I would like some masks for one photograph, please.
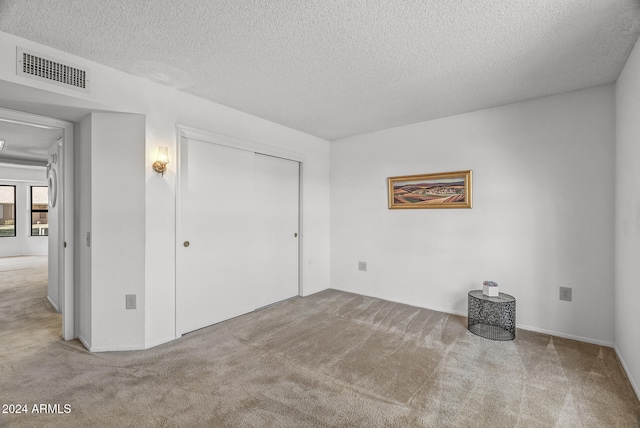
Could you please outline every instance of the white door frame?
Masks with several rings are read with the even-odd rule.
[[[63,269],[59,272],[60,276],[58,283],[59,284],[60,308],[62,315],[62,337],[66,340],[71,340],[75,338],[74,259],[74,225],[73,148],[74,141],[73,134],[73,123],[48,117],[22,112],[0,108],[0,121],[8,122],[49,129],[58,129],[62,131],[62,146],[64,159],[60,169],[63,186],[61,190],[62,196],[58,201],[60,205],[60,220],[58,225],[61,237],[58,250],[61,257]],[[47,165],[44,161],[42,166]]]
[[[202,130],[184,125],[176,124],[177,137],[176,148],[176,202],[175,206],[176,212],[175,220],[176,222],[174,242],[174,248],[178,248],[178,240],[180,236],[180,166],[181,162],[179,157],[183,138],[191,139],[254,152],[257,153],[299,162],[299,210],[298,214],[299,222],[298,267],[298,295],[303,295],[303,242],[304,238],[303,205],[303,171],[305,163],[305,154],[280,148],[263,143],[254,142],[235,137]],[[175,274],[174,283],[177,292],[177,258],[176,256],[174,270]],[[174,318],[177,326],[177,304],[174,299]],[[176,338],[180,337],[175,329]]]

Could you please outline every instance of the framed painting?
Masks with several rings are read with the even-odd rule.
[[[472,208],[472,170],[451,172],[393,177],[388,177],[388,195],[389,209],[447,208]]]

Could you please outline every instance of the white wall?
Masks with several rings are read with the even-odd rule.
[[[637,187],[640,182],[640,44],[637,43],[616,83],[616,210],[615,237],[616,241],[615,252],[616,263],[615,268],[615,338],[616,348],[638,397],[640,397],[640,334],[637,329],[640,324],[640,293],[638,263],[640,259],[640,194]]]
[[[614,90],[608,85],[401,127],[335,141],[331,152],[331,285],[335,288],[459,314],[466,315],[468,290],[481,288],[483,280],[496,280],[503,291],[517,297],[517,326],[609,345],[613,342]],[[473,169],[473,209],[391,210],[387,208],[387,177],[414,174]],[[573,302],[559,301],[559,286],[573,287]],[[358,261],[368,262],[368,272],[358,271]]]
[[[74,202],[75,214],[74,235],[76,240],[74,257],[75,317],[75,333],[88,349],[92,343],[91,302],[91,248],[87,240],[87,232],[91,230],[91,203],[92,199],[91,188],[91,137],[92,133],[91,124],[91,115],[87,115],[75,126],[74,159]]]
[[[48,255],[48,238],[39,236],[31,236],[31,223],[30,186],[46,186],[46,170],[42,167],[16,166],[8,165],[0,165],[0,185],[12,185],[16,186],[16,237],[4,237],[0,238],[0,257],[10,256],[33,255]]]
[[[329,288],[329,142],[313,136],[165,87],[5,33],[0,33],[0,82],[19,84],[22,88],[15,88],[5,84],[4,92],[0,97],[31,112],[58,117],[61,112],[68,112],[70,107],[86,109],[86,113],[99,110],[138,113],[146,116],[145,160],[121,177],[135,179],[140,170],[145,172],[145,260],[137,260],[145,265],[145,284],[144,315],[145,347],[153,346],[175,338],[175,175],[176,123],[298,153],[304,158],[302,169],[302,291],[306,295]],[[16,75],[14,61],[17,46],[91,69],[91,93],[87,94],[21,77]],[[169,164],[169,171],[162,177],[152,171],[151,165],[156,155],[158,146],[168,146],[173,162]],[[120,299],[120,290],[112,290],[113,295]],[[94,323],[91,329],[99,329]]]
[[[91,234],[91,297],[92,351],[126,349],[140,349],[144,347],[145,257],[145,174],[142,166],[144,162],[145,121],[143,115],[92,113],[91,118]],[[136,295],[136,310],[126,310],[125,296],[129,294]],[[80,236],[87,236],[81,231]]]

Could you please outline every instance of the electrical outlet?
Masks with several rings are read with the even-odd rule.
[[[132,295],[126,295],[126,308],[127,310],[132,309],[136,309],[136,295],[134,294],[130,294]]]
[[[572,299],[572,289],[568,287],[560,287],[560,300],[567,301],[571,301]]]
[[[361,271],[367,271],[367,263],[365,262],[358,262],[358,269]]]

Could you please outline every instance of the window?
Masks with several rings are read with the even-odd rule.
[[[16,186],[0,185],[0,237],[16,237],[15,214]]]
[[[48,187],[44,186],[31,186],[31,236],[48,236]]]

